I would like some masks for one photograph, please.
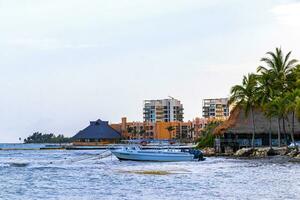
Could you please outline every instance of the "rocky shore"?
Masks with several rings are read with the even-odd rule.
[[[206,148],[202,149],[202,151],[205,157],[219,156],[223,156],[235,158],[247,158],[251,159],[266,158],[273,156],[280,156],[285,158],[289,161],[296,162],[300,162],[300,152],[295,149],[293,149],[285,147],[279,147],[281,148],[275,147],[271,148],[267,147],[263,147],[259,148],[253,148],[255,149],[249,148],[242,148],[235,152],[229,151],[231,152],[221,153],[217,153],[214,148]]]

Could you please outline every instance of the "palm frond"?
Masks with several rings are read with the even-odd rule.
[[[259,61],[264,62],[271,68],[275,68],[275,64],[274,61],[268,58],[264,58],[266,57],[260,59],[262,60]]]
[[[268,72],[268,69],[263,66],[258,66],[257,68],[257,72],[265,73]]]
[[[288,53],[285,57],[283,65],[286,66],[286,64],[291,54],[291,51],[289,52]]]
[[[286,69],[287,70],[296,66],[294,65],[299,61],[295,59],[293,59],[289,61],[285,67]]]

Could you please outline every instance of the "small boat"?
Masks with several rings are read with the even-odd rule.
[[[118,149],[110,149],[113,155],[114,155],[120,160],[142,161],[166,162],[172,162],[187,161],[204,160],[202,152],[199,150],[190,149],[186,151],[184,150],[179,151],[163,150],[143,150],[138,146],[124,146]]]

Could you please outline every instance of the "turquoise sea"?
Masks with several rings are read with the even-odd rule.
[[[202,162],[191,162],[163,163],[119,161],[112,156],[99,160],[98,155],[104,151],[98,150],[73,151],[69,150],[0,150],[0,199],[24,199],[28,200],[47,199],[75,200],[88,199],[135,199],[140,200],[147,199],[165,199],[169,200],[204,199],[300,199],[300,164],[286,162],[277,156],[271,159],[253,160],[242,160],[222,158],[209,158]],[[161,170],[170,173],[165,175],[154,175],[140,173],[146,171],[158,171]]]

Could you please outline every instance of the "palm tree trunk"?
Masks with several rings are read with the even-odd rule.
[[[285,123],[285,119],[283,116],[282,122],[284,137],[285,145],[287,146],[288,145],[288,141],[286,129]]]
[[[294,145],[294,146],[297,150],[298,152],[298,147],[296,143],[295,144],[294,135],[295,128],[294,130],[295,124],[295,111],[292,111],[292,127],[291,136],[292,142]]]
[[[280,126],[280,117],[278,117],[278,147],[282,146],[281,145],[281,139]]]
[[[270,118],[269,121],[269,145],[272,150],[272,132],[271,128],[272,118]]]
[[[252,145],[252,148],[254,148],[255,134],[255,125],[254,116],[253,107],[251,107],[251,111],[252,121],[252,128],[253,126],[252,135],[252,143],[251,141]]]

